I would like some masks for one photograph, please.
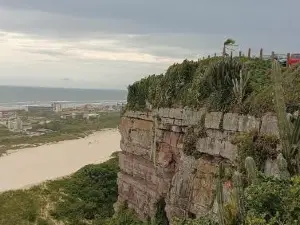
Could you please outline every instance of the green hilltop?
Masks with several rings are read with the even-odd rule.
[[[170,66],[165,74],[155,75],[151,75],[136,82],[128,87],[127,110],[149,110],[149,105],[154,108],[167,107],[187,107],[195,109],[205,107],[212,111],[229,111],[257,115],[270,111],[274,111],[274,104],[272,100],[272,90],[270,74],[271,70],[271,60],[265,60],[257,58],[235,57],[214,57],[196,61],[185,60],[181,63],[177,63]],[[298,65],[290,68],[282,67],[283,83],[288,110],[294,110],[299,107],[300,99],[300,71]],[[243,96],[239,96],[239,88],[242,88]]]

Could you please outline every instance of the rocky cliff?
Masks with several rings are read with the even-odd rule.
[[[123,202],[127,202],[129,208],[133,209],[140,218],[144,219],[154,216],[157,202],[164,200],[166,204],[165,211],[169,219],[176,217],[197,217],[215,211],[215,182],[218,166],[222,162],[229,168],[236,168],[237,164],[238,148],[232,140],[238,133],[256,131],[260,134],[278,136],[277,120],[275,116],[269,113],[259,118],[252,116],[232,113],[212,112],[207,112],[204,108],[196,111],[177,108],[161,108],[146,112],[138,112],[128,111],[123,114],[119,128],[122,137],[120,143],[122,151],[119,158],[119,163],[121,171],[118,176],[118,186],[119,196],[116,206]],[[265,167],[266,173],[275,173],[274,164],[269,160]],[[228,182],[224,182],[224,188],[231,189],[230,177]]]

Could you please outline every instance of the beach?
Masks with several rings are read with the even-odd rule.
[[[119,144],[120,140],[120,135],[117,129],[108,129],[102,131],[96,132],[84,138],[80,139],[64,141],[56,143],[43,145],[38,147],[27,148],[17,151],[5,156],[0,157],[0,192],[10,190],[25,188],[49,180],[55,179],[72,174],[84,166],[90,164],[95,164],[103,162],[109,159],[112,153],[120,150]]]

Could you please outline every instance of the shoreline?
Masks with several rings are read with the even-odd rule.
[[[96,131],[90,131],[93,132],[82,137],[78,136],[77,138],[73,139],[67,139],[59,141],[55,141],[43,143],[27,144],[20,144],[12,147],[16,147],[18,148],[14,148],[6,149],[4,153],[0,154],[0,158],[3,157],[7,156],[14,153],[18,152],[22,150],[25,150],[29,148],[35,148],[43,146],[51,145],[56,144],[63,142],[78,140],[87,138],[97,133],[103,132],[106,131],[115,130],[119,130],[116,128],[104,128],[104,129]]]
[[[2,156],[0,159],[0,192],[21,189],[27,189],[47,181],[52,180],[61,179],[72,174],[84,166],[90,164],[97,164],[108,160],[112,153],[120,150],[119,144],[120,136],[118,129],[108,128],[78,139],[70,140],[66,140],[54,143],[48,143],[35,147],[23,148]]]

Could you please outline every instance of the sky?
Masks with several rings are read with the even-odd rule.
[[[241,0],[153,0],[149,1],[141,0],[11,0],[0,0],[0,85],[60,87],[122,89],[126,89],[128,85],[148,75],[164,73],[169,65],[186,59],[195,59],[215,53],[220,54],[224,40],[228,38],[234,38],[238,45],[238,50],[245,52],[250,46],[254,54],[258,54],[260,48],[264,49],[265,55],[273,51],[280,53],[295,52],[300,52],[299,38],[300,34],[299,19],[300,0],[253,0],[249,1]]]

